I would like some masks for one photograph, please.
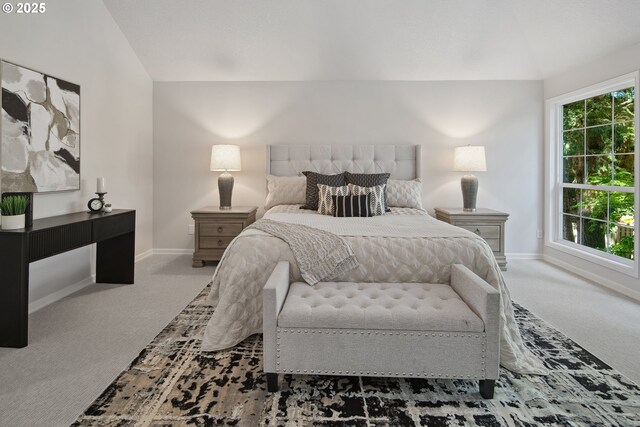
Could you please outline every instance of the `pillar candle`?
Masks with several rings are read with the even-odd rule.
[[[97,178],[97,193],[106,193],[106,181],[104,177],[101,177]]]

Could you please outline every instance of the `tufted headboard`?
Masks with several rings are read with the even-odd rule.
[[[390,173],[392,179],[410,180],[420,177],[421,165],[421,145],[267,145],[267,174],[279,176],[296,176],[307,170],[325,174],[333,174],[348,171],[354,173],[379,173],[386,172]]]

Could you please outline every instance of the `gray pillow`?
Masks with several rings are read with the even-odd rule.
[[[332,175],[325,175],[310,171],[304,171],[303,174],[307,177],[306,192],[306,200],[305,205],[300,208],[317,211],[318,207],[319,194],[318,193],[318,184],[321,184],[334,187],[346,186],[346,183],[344,173]]]
[[[306,181],[305,177],[301,176],[290,177],[286,176],[277,176],[267,175],[267,196],[265,202],[265,211],[274,206],[292,204],[304,204],[306,201],[305,197],[306,187]]]
[[[406,181],[407,180],[394,180],[390,179],[388,182],[385,195],[388,206],[397,207],[412,208],[423,209],[422,202],[422,184],[419,178],[418,179]]]

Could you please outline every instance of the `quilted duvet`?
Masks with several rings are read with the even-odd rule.
[[[450,283],[450,264],[460,262],[501,292],[501,365],[514,372],[532,374],[546,374],[548,369],[525,347],[514,317],[514,313],[508,289],[491,249],[483,239],[470,232],[434,219],[421,209],[394,208],[388,215],[370,218],[334,218],[299,209],[297,205],[281,205],[273,208],[265,214],[265,218],[311,226],[341,235],[351,246],[360,266],[334,279],[346,282],[385,282]],[[284,241],[257,230],[245,230],[230,244],[213,276],[213,285],[208,300],[216,309],[205,330],[202,345],[203,351],[214,351],[232,347],[251,335],[262,332],[262,289],[278,261],[289,261],[291,267],[290,276],[291,281],[302,281],[301,275],[290,248]]]

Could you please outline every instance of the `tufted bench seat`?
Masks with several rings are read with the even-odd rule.
[[[464,302],[449,285],[441,284],[405,283],[370,283],[322,282],[312,287],[302,281],[290,284],[289,292],[278,318],[278,326],[289,328],[320,328],[339,329],[347,326],[352,329],[394,330],[484,332],[484,323]]]
[[[320,282],[313,287],[301,282],[289,283],[289,265],[285,261],[277,265],[264,289],[263,323],[264,335],[264,366],[270,391],[277,390],[277,373],[439,378],[481,379],[480,391],[484,398],[492,398],[495,379],[498,375],[499,345],[499,292],[462,265],[452,265],[451,284]]]

